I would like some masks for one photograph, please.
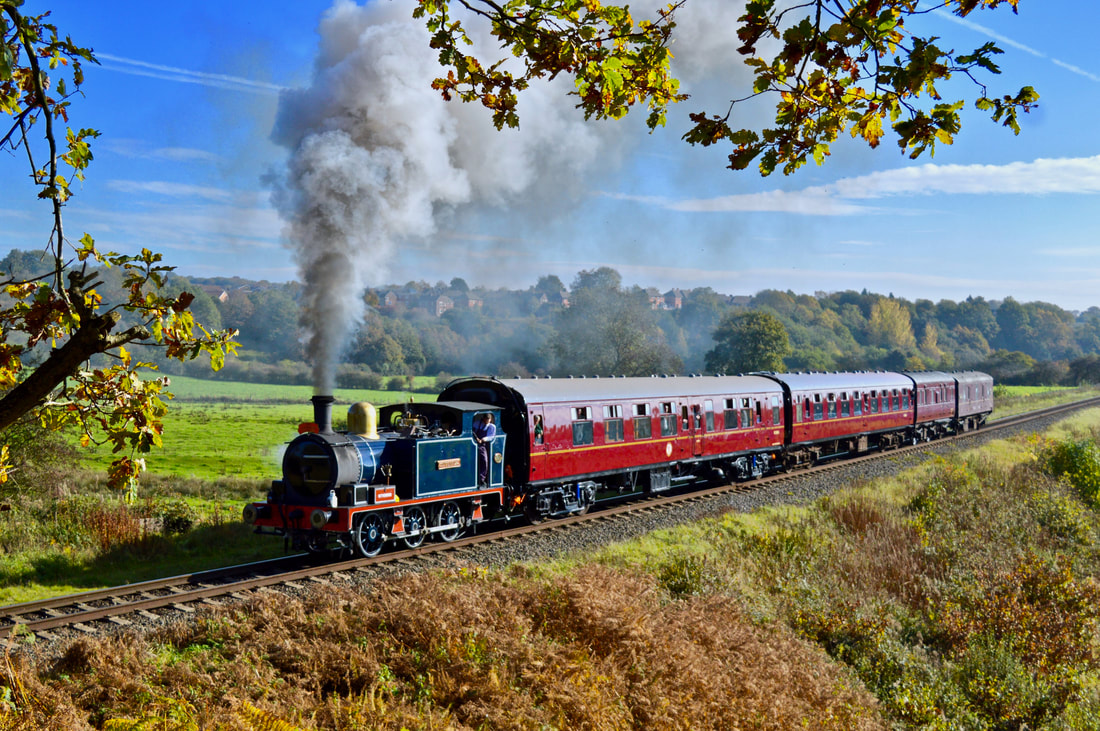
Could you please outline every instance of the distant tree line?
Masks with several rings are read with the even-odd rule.
[[[433,284],[415,281],[370,290],[363,295],[367,313],[349,341],[337,379],[342,387],[409,389],[409,376],[484,373],[507,377],[537,375],[639,376],[668,373],[733,373],[757,370],[946,369],[982,368],[1002,382],[1039,385],[1100,383],[1100,306],[1076,314],[1045,302],[991,301],[972,296],[960,302],[905,299],[863,291],[805,294],[771,290],[735,297],[704,288],[666,293],[624,284],[618,271],[603,267],[578,273],[568,287],[555,275],[544,276],[527,289],[470,288],[461,278]],[[195,294],[191,309],[207,326],[239,329],[240,352],[215,377],[234,380],[295,384],[310,383],[309,358],[299,332],[301,284],[247,280],[235,277],[194,279],[172,278],[166,286]],[[0,268],[28,277],[42,266],[37,253],[14,251],[0,262]],[[211,377],[208,368],[163,360],[155,350],[138,355],[159,363],[163,371]],[[122,283],[110,269],[102,271],[100,291],[107,295]]]

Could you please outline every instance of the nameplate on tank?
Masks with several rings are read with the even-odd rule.
[[[462,464],[461,458],[453,458],[449,459],[436,460],[436,470],[445,470],[459,468]]]
[[[373,503],[375,504],[395,501],[397,497],[396,492],[396,488],[393,486],[378,486],[373,488],[374,495]]]

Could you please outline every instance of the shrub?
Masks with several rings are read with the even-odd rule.
[[[706,558],[692,554],[680,553],[666,560],[657,567],[656,574],[658,582],[673,598],[678,599],[706,594],[715,591],[721,582],[716,572],[708,563]]]
[[[1067,439],[1060,441],[1055,441],[1047,445],[1040,454],[1040,461],[1046,471],[1057,477],[1066,477],[1084,501],[1094,508],[1100,508],[1100,447],[1090,439]]]
[[[1054,491],[1047,492],[1036,490],[1029,497],[1027,501],[1028,512],[1036,523],[1047,531],[1054,543],[1060,546],[1078,545],[1089,546],[1094,543],[1094,532],[1083,505],[1078,500]]]
[[[1058,675],[1071,666],[1093,660],[1092,640],[1100,617],[1100,588],[1092,578],[1081,580],[1076,577],[1068,566],[1050,565],[1031,555],[1020,561],[1014,570],[1002,575],[978,573],[967,595],[936,610],[936,626],[948,648],[956,655],[965,656],[973,642],[994,641],[1008,648],[1030,668],[1044,675]]]
[[[337,385],[342,388],[350,388],[376,390],[382,390],[385,380],[382,375],[373,372],[366,366],[355,366],[348,364],[342,364],[338,366],[337,377]]]
[[[1040,728],[1047,721],[1061,712],[1063,705],[1057,698],[1057,688],[1049,679],[1031,670],[1012,650],[1008,643],[984,634],[972,639],[955,669],[957,683],[967,697],[971,705],[985,720],[984,727],[995,729],[1009,729]]]
[[[189,531],[194,525],[194,512],[183,500],[173,500],[162,505],[159,514],[159,518],[162,530],[165,535],[181,535]]]

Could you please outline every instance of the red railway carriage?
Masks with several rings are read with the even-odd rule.
[[[545,488],[542,501],[556,503],[548,512],[577,511],[576,503],[585,504],[607,493],[620,494],[642,490],[660,491],[681,479],[695,479],[699,464],[717,462],[706,469],[728,469],[740,477],[767,472],[783,447],[783,390],[775,380],[758,376],[711,376],[697,377],[558,379],[518,379],[506,382],[483,378],[462,379],[448,386],[438,399],[476,401],[502,408],[502,427],[510,436],[506,463],[511,484]],[[724,462],[720,459],[730,454],[737,457]]]
[[[956,414],[956,379],[952,374],[936,371],[908,372],[904,374],[914,381],[916,412],[914,422],[914,436],[925,441],[945,435],[954,430],[954,422]]]
[[[861,452],[877,447],[896,446],[904,437],[904,432],[913,424],[912,380],[902,374],[887,372],[841,372],[837,373],[807,373],[777,374],[772,377],[784,386],[788,409],[786,442],[788,446],[785,461],[789,467],[849,452]]]
[[[980,427],[984,422],[993,409],[993,378],[987,374],[974,371],[952,373],[957,383],[956,396],[957,431],[966,431]]]

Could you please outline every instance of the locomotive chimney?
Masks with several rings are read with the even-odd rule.
[[[311,398],[314,408],[314,420],[317,425],[319,434],[328,434],[332,433],[332,406],[335,401],[334,397],[330,395],[316,395]]]

